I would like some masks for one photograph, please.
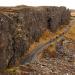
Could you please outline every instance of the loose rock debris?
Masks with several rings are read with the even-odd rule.
[[[59,53],[58,51],[59,57],[52,57],[54,58],[50,57],[50,59],[48,56],[40,58],[42,59],[37,59],[36,61],[26,65],[20,65],[18,69],[16,69],[16,74],[23,75],[75,75],[75,48],[72,47],[73,50],[71,51],[70,47],[71,48],[70,46],[69,48],[67,47],[71,44],[69,43],[72,43],[71,45],[75,45],[75,43],[73,43],[71,42],[73,41],[68,41],[67,39],[68,43],[67,41],[63,46],[64,48],[63,49],[67,48],[65,49],[67,49],[65,53],[65,50],[63,50],[63,55],[62,57],[60,53],[59,55],[60,51]],[[67,44],[69,45],[66,45]]]

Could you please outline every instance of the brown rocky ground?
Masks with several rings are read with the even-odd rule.
[[[41,56],[43,57],[37,59],[36,61],[31,63],[32,64],[22,65],[18,66],[20,67],[15,67],[8,69],[4,72],[0,72],[2,73],[0,75],[75,75],[75,41],[72,42],[72,40],[67,40],[63,41],[67,43],[64,43],[64,47],[63,45],[64,48],[63,53],[57,52],[59,53],[55,53],[57,54],[56,57],[49,57],[49,54],[48,53],[44,53],[44,55],[44,56]],[[43,55],[43,54],[40,54],[42,55]]]

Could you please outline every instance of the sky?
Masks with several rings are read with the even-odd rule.
[[[35,6],[66,6],[66,7],[71,9],[75,9],[75,0],[0,0],[0,6],[13,6],[22,5]]]

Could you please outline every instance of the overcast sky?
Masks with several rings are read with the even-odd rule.
[[[11,6],[22,5],[35,6],[66,6],[68,8],[75,9],[75,0],[0,0],[0,6]]]

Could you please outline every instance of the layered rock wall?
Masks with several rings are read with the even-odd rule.
[[[25,6],[21,7],[23,6],[20,6],[16,7],[1,7],[0,10],[0,68],[5,68],[9,65],[15,65],[15,62],[19,60],[18,59],[26,53],[28,52],[28,47],[29,49],[30,44],[37,40],[43,32],[47,29],[48,29],[52,32],[55,32],[59,26],[60,27],[62,25],[68,24],[70,19],[70,11],[64,7],[52,7],[48,6],[34,7]]]

